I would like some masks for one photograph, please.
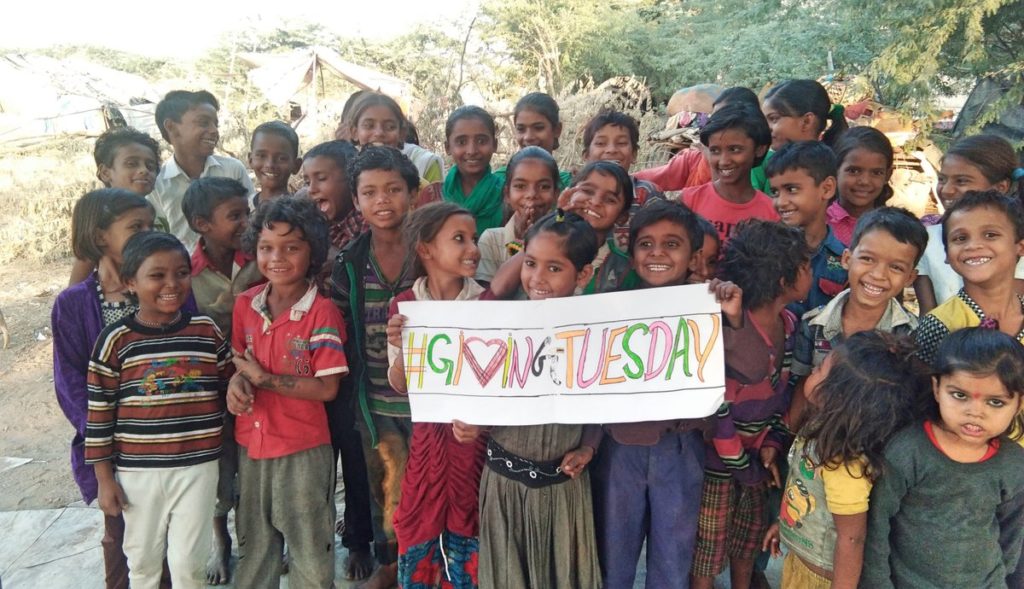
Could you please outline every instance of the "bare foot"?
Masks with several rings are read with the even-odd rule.
[[[391,589],[397,586],[397,563],[393,563],[388,565],[383,565],[376,569],[367,581],[359,585],[357,589]]]
[[[366,548],[361,550],[350,550],[344,564],[346,573],[346,578],[350,580],[361,580],[365,579],[370,575],[374,568],[374,560],[370,553],[370,549]]]
[[[230,560],[232,543],[227,527],[227,516],[214,516],[214,536],[213,549],[208,560],[206,568],[206,580],[208,585],[224,585],[230,581]]]
[[[344,520],[344,518],[339,518],[336,522],[335,531],[336,535],[340,537],[344,535],[346,527]]]

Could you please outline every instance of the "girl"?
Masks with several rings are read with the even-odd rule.
[[[93,503],[97,496],[97,483],[93,467],[84,463],[84,451],[88,397],[86,381],[90,353],[97,337],[104,328],[135,312],[138,306],[126,296],[127,288],[120,275],[124,243],[134,234],[153,229],[154,209],[143,197],[124,189],[102,189],[85,194],[75,205],[72,221],[72,247],[76,259],[95,269],[80,281],[59,294],[52,310],[52,321],[54,368],[54,384],[59,405],[76,432],[71,444],[71,468],[85,504]],[[128,587],[128,569],[122,548],[124,521],[120,516],[104,518],[105,534],[102,541],[108,589]]]
[[[116,188],[130,191],[143,197],[152,191],[160,168],[159,145],[150,135],[131,128],[115,128],[105,132],[97,138],[94,148],[94,157],[97,167],[97,178],[108,188]],[[95,262],[77,257],[72,268],[69,286],[84,281],[95,268]]]
[[[891,143],[883,133],[871,127],[860,126],[846,131],[835,146],[836,158],[838,163],[837,198],[826,210],[827,221],[838,239],[848,247],[857,221],[863,213],[883,205],[893,196],[893,190],[889,184],[893,169],[894,153]]]
[[[476,220],[478,230],[500,227],[503,221],[502,184],[498,175],[492,173],[490,162],[496,148],[496,129],[493,117],[479,106],[462,106],[451,113],[445,125],[446,149],[456,165],[449,171],[444,180],[442,194],[445,201],[453,202],[468,209]]]
[[[550,211],[558,194],[559,172],[556,162],[549,152],[537,146],[527,146],[515,154],[510,160],[506,171],[503,195],[508,208],[512,210],[512,217],[503,227],[486,229],[480,237],[481,258],[476,277],[479,281],[490,282],[498,268],[513,255],[522,250],[522,239],[534,221]]]
[[[401,108],[395,100],[387,95],[375,92],[366,92],[354,102],[351,115],[350,139],[360,149],[370,145],[386,145],[402,151],[417,167],[423,187],[441,181],[444,177],[443,160],[437,155],[417,145],[405,142],[407,122]]]
[[[1012,338],[993,329],[971,328],[952,334],[939,348],[933,370],[932,385],[934,402],[930,402],[930,418],[906,427],[891,439],[884,452],[885,470],[872,490],[861,586],[876,588],[909,587],[966,587],[989,588],[1019,587],[1018,579],[1007,579],[1018,568],[1024,530],[1024,451],[1005,436],[1011,431],[1021,433],[1021,396],[1024,392],[1024,348]]]
[[[776,150],[785,144],[794,141],[820,140],[830,147],[834,147],[842,133],[848,129],[843,106],[839,104],[833,104],[825,88],[815,80],[805,79],[783,81],[771,88],[765,96],[762,109],[770,127],[772,143],[764,162],[752,171],[751,181],[757,189],[770,194],[771,189],[764,171],[764,165]]]
[[[475,588],[477,584],[478,536],[477,497],[486,444],[485,437],[475,436],[460,444],[450,423],[413,423],[407,466],[401,486],[401,497],[393,520],[398,541],[398,584],[406,589],[436,587]],[[476,300],[484,289],[472,279],[480,253],[476,245],[475,221],[469,211],[452,203],[434,203],[412,212],[404,228],[406,239],[416,253],[416,271],[419,276],[411,289],[400,294],[392,301],[388,327],[389,381],[396,391],[407,393],[407,385],[402,358],[401,328],[406,318],[398,313],[398,302],[419,300]]]
[[[107,517],[125,516],[124,547],[129,563],[129,580],[132,587],[156,588],[161,579],[162,561],[167,557],[174,588],[205,588],[205,564],[210,552],[223,419],[223,398],[226,382],[232,371],[230,348],[212,319],[183,310],[190,293],[191,267],[188,251],[175,236],[160,232],[139,232],[125,242],[120,274],[138,308],[135,312],[107,326],[98,337],[88,368],[88,413],[85,438],[86,462],[94,465],[98,486],[98,504]]]
[[[516,104],[513,115],[513,124],[516,141],[520,149],[528,147],[538,147],[552,154],[559,146],[559,141],[562,131],[562,124],[559,117],[559,106],[551,96],[540,92],[534,92],[523,96]],[[559,171],[558,191],[570,186],[572,178],[571,171]],[[504,174],[507,168],[500,168],[494,173]]]
[[[1000,137],[992,135],[978,135],[960,139],[948,150],[942,159],[937,188],[937,192],[943,208],[947,210],[969,191],[995,190],[1008,195],[1016,195],[1018,200],[1024,199],[1024,168],[1021,168],[1016,154],[1010,143]],[[918,276],[914,287],[922,314],[929,312],[938,304],[955,295],[963,284],[962,279],[946,262],[946,254],[942,239],[941,223],[928,226],[929,241],[923,257],[918,266]],[[1024,292],[1024,265],[1019,265],[1015,273],[1018,292]]]
[[[698,222],[703,233],[703,245],[694,257],[690,275],[687,282],[691,284],[706,283],[716,276],[718,263],[722,244],[716,228],[706,218],[698,216]]]
[[[479,580],[481,587],[556,587],[564,589],[601,587],[601,578],[598,564],[589,476],[584,467],[592,460],[600,435],[600,426],[547,424],[543,425],[491,428],[487,451],[487,468],[483,471],[480,487],[480,547]],[[522,287],[532,300],[569,296],[589,281],[592,273],[591,263],[598,249],[597,235],[591,226],[577,215],[558,211],[539,219],[526,234],[521,277]],[[467,426],[456,435],[467,439],[476,437],[478,427]],[[537,472],[536,479],[523,475],[527,471]]]
[[[1014,270],[1024,250],[1024,215],[1019,201],[991,191],[969,193],[954,203],[943,216],[942,231],[948,263],[963,280],[963,286],[955,295],[933,309],[922,318],[915,336],[920,347],[919,356],[926,362],[932,362],[939,344],[951,333],[962,328],[981,325],[997,329],[1024,343],[1024,299],[1014,289]]]
[[[780,520],[771,527],[765,538],[764,548],[779,556],[779,534],[788,551],[783,568],[783,587],[798,589],[855,589],[859,581],[863,558],[863,543],[867,528],[869,495],[872,484],[882,472],[882,451],[891,436],[915,418],[927,384],[914,370],[912,348],[906,340],[879,330],[856,333],[834,350],[807,379],[805,387],[814,409],[789,453],[789,476],[785,486]]]

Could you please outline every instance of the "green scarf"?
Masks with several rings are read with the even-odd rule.
[[[477,234],[482,234],[486,229],[502,227],[504,214],[502,192],[503,184],[497,175],[492,173],[489,165],[485,174],[474,187],[469,197],[463,194],[461,178],[457,168],[453,166],[446,175],[443,186],[443,200],[458,204],[469,210],[477,221]]]

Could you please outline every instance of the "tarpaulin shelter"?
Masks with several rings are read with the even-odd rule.
[[[954,126],[952,136],[956,138],[969,134],[983,116],[990,114],[991,109],[999,105],[1004,107],[1003,111],[996,116],[994,120],[984,125],[981,131],[999,135],[1016,144],[1024,143],[1024,102],[1017,104],[1000,104],[1013,83],[1008,79],[990,78],[979,79],[961,110]]]

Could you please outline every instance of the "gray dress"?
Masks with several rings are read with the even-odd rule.
[[[484,467],[480,490],[480,533],[479,588],[484,589],[594,589],[602,586],[598,561],[589,475],[588,469],[575,479],[541,488],[530,488]],[[566,453],[580,447],[583,425],[546,424],[533,426],[496,427],[491,430],[491,437],[509,452],[536,462],[560,460]]]

